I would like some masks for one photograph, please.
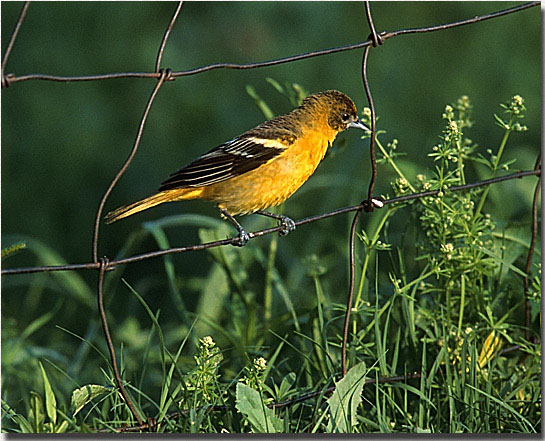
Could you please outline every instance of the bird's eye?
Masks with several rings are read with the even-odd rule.
[[[343,113],[342,112],[341,117],[342,122],[347,123],[350,121],[350,117],[349,114],[345,113]]]

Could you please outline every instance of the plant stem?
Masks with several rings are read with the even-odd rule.
[[[385,214],[382,218],[373,235],[370,241],[368,249],[364,261],[357,294],[353,307],[357,310],[360,306],[363,287],[372,249],[376,243],[378,239],[379,235],[387,220],[394,210],[388,209]]]
[[[379,138],[375,138],[376,143],[379,148],[380,148],[381,152],[387,160],[388,164],[390,164],[394,170],[399,176],[401,178],[405,179],[406,182],[411,191],[413,192],[417,191],[415,189],[410,182],[405,176],[402,171],[398,168],[394,161],[387,152],[383,146],[378,139]]]
[[[272,317],[272,279],[276,256],[278,244],[278,235],[273,235],[270,243],[269,250],[269,254],[267,262],[267,267],[265,277],[264,304],[264,320],[266,328],[268,328]]]
[[[465,277],[462,273],[461,278],[461,284],[460,291],[461,289],[460,308],[457,336],[459,337],[460,335],[461,330],[462,326],[464,309],[465,297]]]
[[[494,178],[502,155],[511,131],[510,129],[506,129],[499,148],[498,153],[495,160],[493,164],[493,168],[491,178]],[[484,189],[480,199],[479,203],[475,212],[475,218],[478,216],[483,206],[488,193],[490,189],[490,185],[484,188]],[[511,119],[508,125],[510,128],[513,123],[514,118]]]

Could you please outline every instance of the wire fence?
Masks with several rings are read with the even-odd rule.
[[[183,2],[180,0],[166,28],[157,53],[154,72],[125,72],[80,76],[64,76],[37,74],[20,75],[6,74],[5,68],[10,54],[13,50],[18,33],[29,9],[30,1],[24,4],[2,60],[1,85],[6,88],[23,81],[35,80],[65,82],[95,81],[122,78],[150,78],[158,80],[151,93],[141,118],[133,146],[127,158],[110,183],[101,199],[95,215],[91,247],[92,262],[2,269],[1,274],[5,276],[10,275],[58,271],[98,270],[97,291],[98,308],[117,386],[126,403],[138,424],[132,427],[124,427],[117,430],[126,432],[157,429],[157,422],[152,418],[144,418],[138,413],[126,391],[117,364],[117,359],[106,316],[103,298],[104,273],[115,270],[119,265],[124,265],[172,254],[203,250],[235,243],[236,237],[199,244],[177,247],[148,252],[116,260],[110,260],[106,256],[99,258],[100,225],[105,204],[117,183],[129,167],[137,152],[149,113],[157,94],[165,83],[180,77],[190,76],[217,69],[253,69],[287,63],[340,52],[364,49],[362,61],[362,81],[371,112],[371,122],[370,153],[372,170],[367,197],[359,204],[346,207],[296,220],[295,225],[300,226],[343,214],[354,213],[349,236],[349,255],[350,281],[346,307],[341,354],[342,374],[346,374],[346,349],[351,308],[353,299],[355,267],[355,253],[354,248],[357,225],[362,213],[369,213],[386,205],[397,204],[436,195],[440,190],[427,191],[385,199],[373,196],[373,190],[377,177],[377,171],[374,146],[376,133],[375,120],[375,109],[367,76],[367,63],[371,48],[376,48],[391,38],[405,35],[434,32],[472,24],[519,12],[540,5],[538,1],[526,3],[518,6],[456,22],[420,28],[405,29],[388,32],[377,32],[374,25],[369,2],[364,2],[367,22],[371,31],[367,41],[294,55],[272,60],[247,64],[227,63],[217,63],[182,71],[175,71],[161,67],[163,53],[171,31],[180,14]],[[448,191],[457,192],[530,176],[539,176],[534,193],[532,209],[531,241],[527,257],[523,284],[524,294],[528,291],[528,279],[537,236],[538,201],[541,177],[541,160],[539,155],[533,170],[522,171],[490,179],[449,188]],[[269,407],[282,407],[320,395],[324,396],[334,391],[334,386],[325,391],[311,392],[283,403],[273,403]],[[281,231],[282,227],[277,226],[248,233],[249,238],[253,239]],[[381,382],[405,381],[420,377],[419,372],[404,376],[380,379]],[[529,339],[530,309],[526,295],[525,313],[526,317],[527,339]],[[176,418],[184,413],[175,413],[170,418]],[[222,406],[214,406],[210,410],[220,410]],[[519,349],[513,347],[502,352]]]

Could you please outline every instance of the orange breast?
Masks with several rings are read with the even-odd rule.
[[[211,185],[203,188],[202,199],[213,201],[234,215],[250,213],[280,204],[293,194],[314,172],[326,153],[329,143],[334,140],[336,133],[329,133],[325,137],[322,132],[307,130],[305,135],[272,160],[251,171],[223,182]]]

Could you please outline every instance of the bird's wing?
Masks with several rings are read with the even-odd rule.
[[[266,131],[258,135],[255,130],[250,131],[207,152],[186,166],[171,174],[170,178],[162,183],[159,191],[181,188],[206,186],[224,181],[252,170],[274,158],[295,142],[297,137],[290,131],[281,131],[277,129],[273,133]]]

